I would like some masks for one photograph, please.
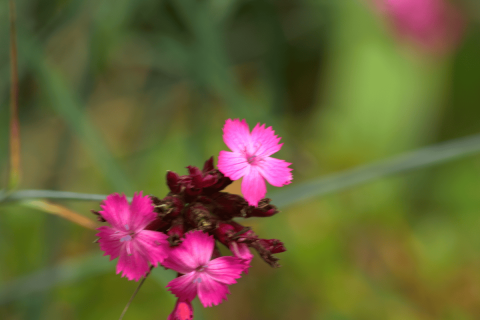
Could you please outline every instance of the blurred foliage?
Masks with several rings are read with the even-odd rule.
[[[23,178],[20,187],[95,193],[131,192],[139,190],[162,197],[167,191],[164,178],[167,169],[185,174],[187,165],[198,165],[225,148],[220,132],[226,118],[245,118],[252,125],[258,122],[273,126],[285,144],[277,156],[294,164],[294,184],[445,140],[480,132],[480,25],[480,9],[475,1],[458,1],[464,8],[470,22],[461,46],[452,55],[430,57],[395,39],[385,23],[363,2],[351,0],[101,0],[18,0],[17,9]],[[210,309],[195,305],[195,319],[311,319],[334,320],[363,319],[480,319],[480,181],[480,157],[474,156],[436,167],[388,178],[292,206],[272,218],[247,221],[262,237],[282,239],[289,251],[280,255],[283,267],[275,271],[256,258],[248,275],[232,286],[229,301]],[[116,319],[137,285],[115,275],[115,265],[94,245],[95,232],[13,202],[0,206],[0,319]],[[166,319],[175,302],[164,287],[173,275],[157,269],[133,302],[124,319]],[[0,7],[0,171],[6,186],[8,165],[9,47],[8,6],[5,0]],[[98,202],[62,201],[64,205],[89,217],[89,209],[98,209]]]

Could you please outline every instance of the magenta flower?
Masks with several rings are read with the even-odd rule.
[[[152,202],[149,196],[142,196],[142,192],[134,195],[131,205],[130,206],[125,195],[113,194],[108,196],[101,206],[103,210],[99,212],[102,218],[106,220],[111,226],[104,226],[97,228],[100,232],[95,235],[99,237],[100,248],[106,253],[103,255],[110,255],[110,261],[118,257],[117,274],[122,272],[122,276],[126,276],[130,280],[135,280],[137,281],[149,271],[149,262],[155,266],[162,262],[168,255],[169,247],[166,234],[159,232],[144,229],[148,224],[157,218]]]
[[[234,284],[242,272],[245,268],[244,261],[235,257],[225,256],[210,260],[213,252],[215,241],[213,237],[201,231],[193,231],[185,234],[185,240],[177,247],[172,248],[169,257],[163,261],[162,265],[178,272],[182,275],[171,281],[167,286],[173,294],[183,301],[192,301],[197,294],[203,305],[207,307],[221,303],[229,292],[228,285]]]
[[[465,21],[460,11],[453,4],[448,1],[442,0],[376,0],[377,5],[390,19],[399,35],[416,43],[420,48],[433,53],[442,53],[447,52],[456,47],[460,41],[464,30]]]
[[[266,128],[258,123],[250,133],[249,127],[245,120],[233,119],[235,120],[227,119],[223,129],[223,138],[225,143],[233,152],[223,151],[220,152],[218,166],[219,170],[226,176],[232,180],[237,180],[243,177],[241,189],[243,194],[249,205],[258,206],[258,202],[266,196],[266,189],[264,178],[273,186],[280,187],[290,183],[292,179],[291,168],[287,167],[292,164],[269,156],[280,150],[283,144],[278,143],[281,138],[277,137],[271,127]]]
[[[185,301],[178,299],[175,306],[173,312],[168,316],[167,320],[189,320],[193,319],[193,309],[190,301]]]

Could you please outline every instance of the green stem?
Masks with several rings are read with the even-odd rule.
[[[439,164],[465,156],[480,152],[480,134],[453,140],[427,147],[389,159],[358,167],[307,182],[297,184],[296,186],[288,187],[276,192],[270,197],[277,207],[285,207],[315,197],[342,190],[387,176],[398,173],[405,172]],[[16,201],[35,198],[92,201],[101,201],[105,199],[107,195],[77,193],[73,192],[46,190],[22,190],[11,193],[7,193],[0,190],[0,202]]]
[[[285,207],[301,201],[304,201],[314,197],[339,191],[369,182],[380,178],[399,173],[411,171],[430,166],[436,165],[462,157],[480,152],[480,134],[452,140],[423,148],[415,151],[404,153],[399,156],[357,167],[342,172],[329,175],[277,191],[270,197],[275,205],[279,207]]]

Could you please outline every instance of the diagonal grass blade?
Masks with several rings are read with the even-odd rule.
[[[418,169],[439,164],[472,154],[480,152],[480,134],[453,140],[430,146],[389,159],[361,166],[339,173],[333,174],[277,191],[270,197],[275,205],[281,207],[285,207],[314,197],[336,192],[372,181],[387,176],[394,174]]]
[[[448,141],[435,145],[426,147],[416,151],[409,152],[393,158],[370,164],[302,183],[276,192],[270,197],[277,206],[284,207],[318,196],[339,191],[372,181],[387,176],[398,173],[405,172],[439,164],[473,154],[480,152],[480,134]],[[76,200],[99,201],[105,199],[106,195],[91,194],[46,190],[21,190],[7,195],[6,194],[2,200],[0,192],[0,202],[15,201],[32,198],[43,198]]]
[[[10,0],[10,45],[11,67],[11,87],[10,118],[10,167],[9,188],[14,189],[20,181],[21,177],[21,161],[20,138],[20,129],[18,115],[18,93],[19,89],[18,78],[18,67],[17,56],[18,58],[16,39],[16,27],[15,4],[14,0]]]
[[[21,203],[22,205],[56,215],[75,223],[86,228],[94,230],[98,227],[97,223],[92,220],[77,213],[67,208],[57,204],[50,203],[44,200],[28,200]]]

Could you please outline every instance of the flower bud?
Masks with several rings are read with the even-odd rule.
[[[182,300],[178,299],[172,312],[168,317],[167,320],[192,320],[193,318],[193,308],[190,301]]]
[[[214,161],[213,156],[209,158],[205,163],[202,171],[203,171],[204,174],[206,174],[211,171],[214,170]]]
[[[176,173],[172,171],[167,171],[166,180],[167,178],[167,184],[172,193],[174,193],[175,194],[180,192],[180,188],[181,189],[179,184],[180,176]]]
[[[215,228],[217,220],[211,214],[209,209],[204,205],[200,203],[194,203],[187,209],[186,216],[187,222],[195,229],[199,229],[205,231],[209,231]]]
[[[259,239],[259,241],[258,241],[260,245],[273,254],[285,252],[286,250],[283,243],[280,241],[276,239]]]
[[[169,237],[168,239],[170,246],[176,246],[180,244],[185,232],[184,220],[183,217],[178,217],[172,222],[172,226],[170,228],[167,232],[167,234]]]
[[[217,240],[221,242],[223,244],[227,246],[230,241],[230,236],[231,236],[236,232],[234,226],[233,226],[229,223],[224,222],[220,222],[217,227],[214,231],[214,234]]]
[[[191,179],[193,186],[197,188],[201,188],[203,187],[202,185],[203,177],[202,173],[199,169],[199,168],[192,166],[187,166],[188,172],[189,170],[189,175]]]
[[[277,208],[273,205],[270,204],[271,199],[267,198],[260,200],[258,207],[255,207],[251,206],[246,210],[246,214],[245,216],[246,218],[251,217],[269,217],[279,212]]]
[[[219,170],[215,169],[211,171],[210,171],[209,175],[215,177],[211,179],[213,179],[214,183],[204,189],[204,194],[209,194],[209,195],[213,194],[222,190],[226,187],[233,182],[232,180],[227,177],[224,176]]]
[[[218,192],[220,193],[215,194],[213,198],[216,205],[215,210],[215,214],[216,214],[224,219],[231,219],[234,217],[245,217],[245,209],[248,208],[248,204],[243,197],[233,194],[222,192]]]

